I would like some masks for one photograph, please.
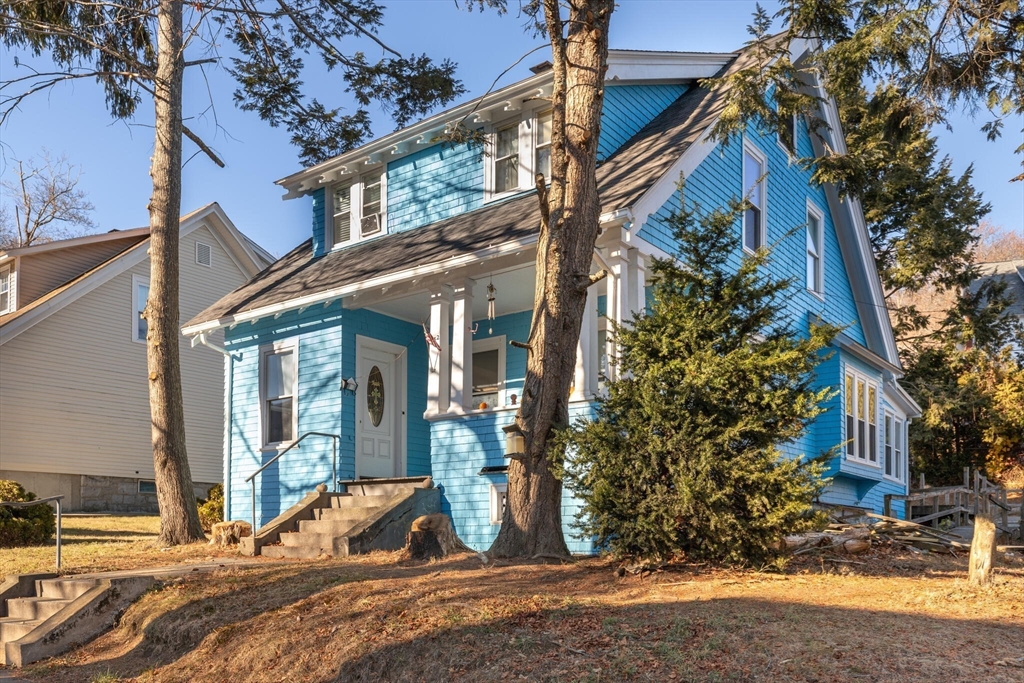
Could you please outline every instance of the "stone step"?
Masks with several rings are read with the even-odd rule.
[[[386,495],[354,495],[350,494],[332,497],[331,502],[331,508],[353,508],[380,507],[386,504],[392,496]]]
[[[15,619],[36,620],[46,620],[74,601],[70,599],[44,598],[12,598],[7,601],[8,616]]]
[[[316,520],[333,521],[356,521],[364,519],[368,517],[380,509],[380,507],[373,507],[328,508],[317,509],[314,514]]]
[[[72,599],[79,597],[98,584],[98,581],[89,579],[47,579],[36,581],[36,595],[41,598]]]
[[[343,535],[358,525],[360,520],[303,520],[298,523],[298,530],[301,533],[330,534],[337,536]]]
[[[4,644],[18,640],[31,632],[37,626],[43,622],[42,618],[37,620],[19,619],[10,617],[0,618],[0,643]]]
[[[265,557],[274,558],[301,559],[316,559],[322,554],[319,548],[305,547],[275,546],[265,546],[260,550],[260,554]]]

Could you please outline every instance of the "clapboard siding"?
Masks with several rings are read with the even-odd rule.
[[[133,341],[132,275],[149,277],[148,258],[0,346],[0,457],[5,469],[36,472],[153,478],[145,344]],[[205,347],[192,348],[184,337],[180,344],[187,445],[193,480],[212,483],[222,478],[223,406],[223,358]],[[180,296],[180,321],[189,320],[221,296],[244,283],[246,278],[211,232],[203,225],[182,238],[180,248],[181,287]],[[213,268],[195,264],[195,242],[199,240],[213,247]]]
[[[21,307],[94,268],[143,239],[144,237],[123,238],[26,255],[19,258],[16,296],[18,300],[17,305]]]
[[[399,232],[411,229],[478,208],[483,204],[483,154],[481,149],[473,149],[468,144],[452,145],[438,144],[389,163],[387,169],[387,212],[388,232]]]
[[[340,478],[355,477],[355,393],[341,390],[342,379],[354,377],[362,390],[366,378],[356,377],[356,335],[388,342],[405,348],[404,359],[407,372],[406,397],[406,474],[427,476],[431,473],[429,428],[422,416],[426,408],[427,354],[420,326],[367,310],[344,310],[339,302],[261,319],[254,325],[243,325],[227,333],[226,345],[232,354],[233,378],[230,457],[226,464],[227,504],[232,518],[248,519],[252,516],[251,487],[243,480],[276,455],[276,450],[262,450],[259,405],[259,347],[275,342],[291,341],[298,344],[298,436],[312,430],[341,436],[338,471]],[[331,440],[313,436],[299,448],[291,451],[257,477],[257,522],[262,524],[286,509],[319,484],[332,482]]]
[[[680,84],[636,85],[610,86],[605,88],[598,152],[598,162],[608,158],[636,133],[688,90],[688,86]]]

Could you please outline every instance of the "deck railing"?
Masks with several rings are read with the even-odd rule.
[[[252,517],[252,532],[255,537],[257,531],[256,518],[256,487],[255,478],[271,465],[291,450],[299,446],[302,441],[311,436],[318,436],[332,439],[332,479],[335,493],[338,489],[338,478],[337,474],[338,456],[340,449],[340,435],[320,432],[306,432],[302,436],[276,455],[245,479],[245,483],[251,483]]]
[[[62,514],[61,503],[64,496],[58,495],[30,501],[0,501],[0,507],[21,508],[31,507],[37,505],[51,502],[55,502],[56,506],[56,568],[59,572],[61,565]]]

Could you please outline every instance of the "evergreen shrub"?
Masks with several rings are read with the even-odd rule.
[[[48,503],[22,508],[0,507],[0,548],[7,548],[45,544],[52,538],[56,529],[55,511]],[[35,493],[28,492],[17,482],[9,480],[0,480],[0,501],[15,502],[28,502],[36,499]]]

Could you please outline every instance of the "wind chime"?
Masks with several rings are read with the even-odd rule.
[[[488,320],[493,321],[496,316],[496,306],[495,302],[496,296],[496,288],[494,287],[493,282],[489,282],[486,291],[487,291],[488,313]],[[488,334],[493,334],[493,327],[489,327]]]

